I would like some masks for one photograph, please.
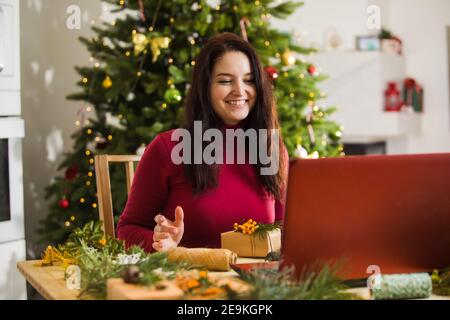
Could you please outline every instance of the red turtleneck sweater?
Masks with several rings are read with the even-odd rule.
[[[180,246],[189,247],[220,247],[220,233],[233,230],[233,224],[250,218],[262,223],[270,223],[283,219],[284,213],[284,205],[265,192],[252,165],[248,164],[220,164],[218,187],[207,191],[199,196],[194,196],[191,185],[185,177],[183,165],[174,165],[171,160],[171,150],[178,142],[171,142],[172,130],[160,134],[148,145],[137,168],[126,206],[119,220],[117,228],[118,238],[125,240],[127,246],[134,245],[141,245],[147,252],[152,252],[153,230],[155,226],[154,217],[160,213],[173,221],[175,208],[180,205],[184,211],[184,220],[185,230]],[[284,149],[286,156],[286,169],[288,164],[287,153]]]

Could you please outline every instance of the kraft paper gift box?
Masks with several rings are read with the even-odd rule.
[[[270,252],[279,251],[281,248],[281,231],[277,229],[275,230],[269,231],[262,234],[257,233],[252,235],[244,234],[240,232],[232,231],[221,233],[221,247],[232,251],[241,257],[266,257]]]

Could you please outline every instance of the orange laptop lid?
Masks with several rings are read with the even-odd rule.
[[[425,155],[368,156],[316,159],[318,160],[300,159],[292,161],[290,165],[282,251],[284,260],[282,266],[294,265],[298,271],[317,262],[326,262],[338,261],[344,262],[339,275],[342,279],[359,279],[368,277],[367,268],[372,265],[378,266],[382,273],[404,273],[426,271],[450,266],[450,154],[423,154]]]

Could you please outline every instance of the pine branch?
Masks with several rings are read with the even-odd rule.
[[[248,296],[242,298],[261,300],[329,300],[354,299],[358,299],[358,297],[345,291],[346,287],[335,277],[336,269],[331,269],[325,265],[318,274],[311,272],[305,272],[301,275],[300,280],[296,281],[292,269],[285,269],[281,271],[277,269],[270,270],[258,269],[250,272],[242,271],[238,272],[241,278],[246,282],[251,285],[252,289]]]

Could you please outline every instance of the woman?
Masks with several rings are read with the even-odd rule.
[[[260,168],[268,166],[259,159],[256,164],[248,161],[249,152],[245,150],[246,160],[244,164],[223,162],[224,164],[207,164],[203,162],[199,164],[175,164],[172,158],[172,151],[178,142],[172,140],[173,130],[158,135],[146,149],[137,168],[126,206],[119,220],[117,232],[119,238],[125,240],[127,246],[136,244],[141,246],[147,251],[166,251],[179,245],[187,247],[220,247],[220,233],[231,230],[235,222],[241,222],[250,218],[262,223],[270,223],[283,219],[288,157],[280,136],[275,142],[267,141],[266,151],[269,156],[274,149],[273,144],[279,144],[279,170],[270,175],[262,175]],[[192,84],[185,102],[185,128],[189,133],[194,133],[194,121],[201,121],[203,132],[212,128],[218,129],[225,134],[226,129],[279,129],[271,83],[263,70],[260,61],[251,45],[239,37],[231,33],[222,33],[210,39],[200,52],[193,73]]]

